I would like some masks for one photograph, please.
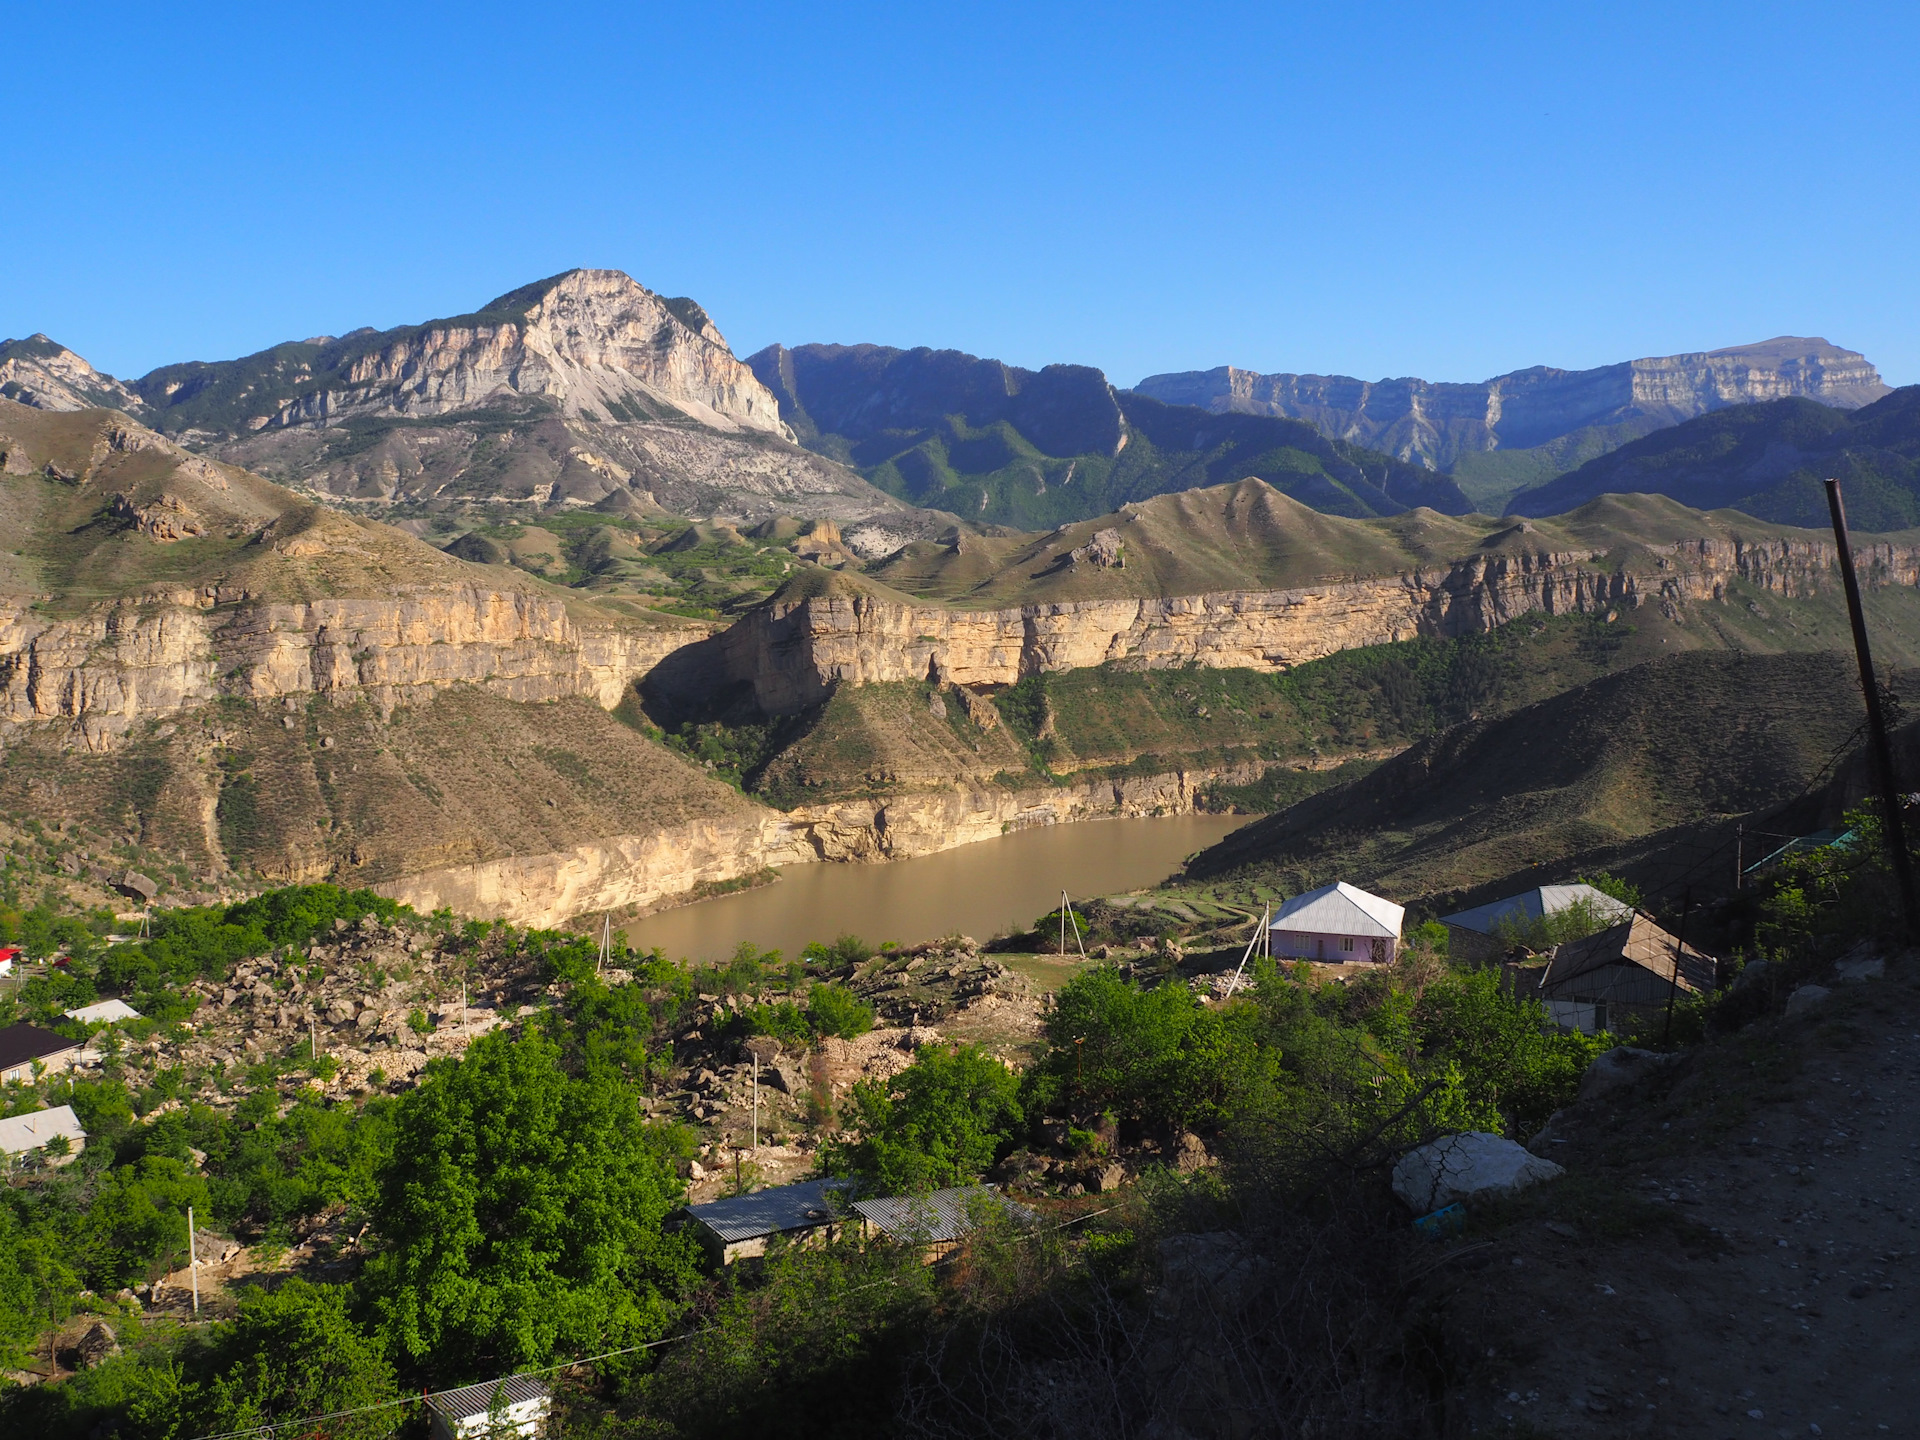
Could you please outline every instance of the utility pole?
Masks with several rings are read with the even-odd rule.
[[[1736,891],[1744,888],[1744,823],[1740,822],[1736,828],[1736,863],[1734,880]]]
[[[193,1299],[193,1312],[197,1316],[199,1312],[200,1302],[197,1267],[197,1246],[195,1240],[194,1208],[189,1206],[188,1216],[189,1224],[189,1252]]]
[[[759,1067],[760,1061],[756,1050],[752,1055],[752,1149],[757,1157],[758,1139]]]
[[[1907,940],[1920,939],[1920,899],[1917,895],[1911,857],[1906,841],[1900,798],[1873,664],[1845,513],[1838,480],[1829,478],[1825,484],[1867,713],[1870,745],[1879,783],[1883,809],[1883,831],[1900,897]]]

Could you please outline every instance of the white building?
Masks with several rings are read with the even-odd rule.
[[[1405,908],[1341,881],[1296,896],[1277,909],[1270,923],[1271,952],[1275,958],[1303,959],[1329,963],[1364,962],[1384,963],[1393,959],[1397,950]]]
[[[0,1153],[15,1156],[42,1149],[57,1136],[66,1138],[70,1147],[67,1159],[56,1163],[67,1163],[85,1147],[87,1136],[70,1105],[62,1106],[0,1119]]]
[[[431,1433],[435,1440],[475,1440],[479,1437],[535,1437],[541,1434],[551,1409],[550,1388],[532,1376],[514,1375],[427,1396],[427,1404],[432,1414]]]
[[[140,1013],[119,999],[109,999],[94,1004],[65,1012],[65,1017],[88,1024],[113,1023],[130,1019],[142,1018]]]

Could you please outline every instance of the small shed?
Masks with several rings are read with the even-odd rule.
[[[855,1202],[853,1209],[858,1213],[869,1236],[877,1233],[901,1243],[922,1246],[930,1260],[949,1253],[976,1228],[982,1206],[990,1206],[1025,1224],[1035,1219],[1033,1212],[1005,1198],[995,1186],[981,1185],[940,1190],[921,1195],[888,1197]]]
[[[1271,952],[1274,956],[1334,963],[1368,961],[1383,964],[1396,954],[1405,908],[1341,881],[1303,893],[1284,903],[1270,920]]]
[[[1618,1028],[1631,1021],[1660,1015],[1681,995],[1713,990],[1717,982],[1717,961],[1682,943],[1644,915],[1637,915],[1585,939],[1559,945],[1540,979],[1537,993],[1558,1025],[1589,1033]]]
[[[15,1156],[42,1149],[57,1137],[64,1137],[70,1145],[68,1156],[55,1163],[67,1163],[85,1148],[87,1136],[70,1104],[0,1119],[0,1153]]]
[[[23,953],[21,947],[0,947],[0,978],[4,978],[12,975],[15,963],[23,958]]]
[[[33,1066],[37,1061],[49,1073],[64,1071],[72,1066],[82,1047],[80,1042],[30,1024],[21,1023],[0,1028],[0,1084],[33,1080]]]
[[[533,1376],[515,1375],[426,1396],[426,1403],[431,1413],[431,1433],[436,1440],[470,1440],[474,1437],[496,1437],[514,1435],[533,1438],[541,1434],[551,1410],[551,1393],[547,1385]]]
[[[65,1012],[66,1017],[87,1024],[104,1024],[142,1018],[140,1012],[118,999],[111,999]]]
[[[1471,963],[1494,963],[1508,952],[1499,932],[1509,929],[1523,930],[1544,919],[1565,913],[1577,906],[1584,906],[1602,923],[1622,923],[1633,915],[1632,907],[1589,884],[1579,883],[1542,886],[1439,918],[1448,929],[1449,957]]]
[[[685,1208],[686,1221],[693,1224],[703,1246],[717,1264],[731,1264],[735,1259],[763,1255],[770,1239],[779,1235],[827,1240],[847,1218],[845,1195],[853,1189],[851,1181],[828,1179],[772,1188]]]

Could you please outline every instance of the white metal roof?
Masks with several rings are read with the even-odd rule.
[[[70,1105],[62,1105],[49,1109],[0,1119],[0,1152],[19,1154],[41,1148],[57,1135],[63,1135],[73,1142],[85,1142],[87,1135]]]
[[[836,1216],[832,1193],[852,1189],[851,1181],[829,1179],[787,1185],[687,1207],[687,1212],[727,1244],[793,1230],[806,1229],[831,1222]]]
[[[1035,1219],[1033,1212],[1002,1197],[995,1187],[983,1185],[942,1190],[915,1196],[896,1196],[854,1202],[854,1210],[894,1239],[925,1243],[957,1240],[974,1230],[974,1206],[985,1200],[1023,1223]]]
[[[551,1395],[548,1386],[538,1378],[524,1375],[510,1375],[502,1378],[429,1395],[426,1400],[430,1407],[455,1422],[489,1414],[497,1392],[507,1408],[544,1401]]]
[[[1344,882],[1336,882],[1291,898],[1274,913],[1270,929],[1371,938],[1399,938],[1405,908]]]
[[[1490,935],[1504,921],[1523,926],[1546,916],[1558,914],[1583,901],[1589,905],[1597,918],[1608,924],[1626,921],[1635,913],[1631,907],[1590,885],[1581,884],[1543,886],[1440,918],[1445,924]]]
[[[139,1012],[119,999],[110,999],[65,1012],[66,1017],[86,1023],[107,1023],[142,1018]]]

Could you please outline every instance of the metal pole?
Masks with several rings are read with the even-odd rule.
[[[1736,828],[1736,853],[1735,890],[1744,889],[1744,823],[1739,823]]]
[[[1907,846],[1891,751],[1881,706],[1839,482],[1830,478],[1825,483],[1868,718],[1869,738],[1882,797],[1884,833],[1900,897],[1908,940],[1920,938],[1920,911],[1910,853]]]
[[[196,1316],[199,1312],[200,1304],[197,1269],[197,1247],[195,1241],[194,1209],[189,1205],[189,1250],[193,1297],[193,1311]]]
[[[757,1156],[758,1140],[758,1124],[759,1058],[756,1051],[752,1058],[752,1109],[753,1151]]]

